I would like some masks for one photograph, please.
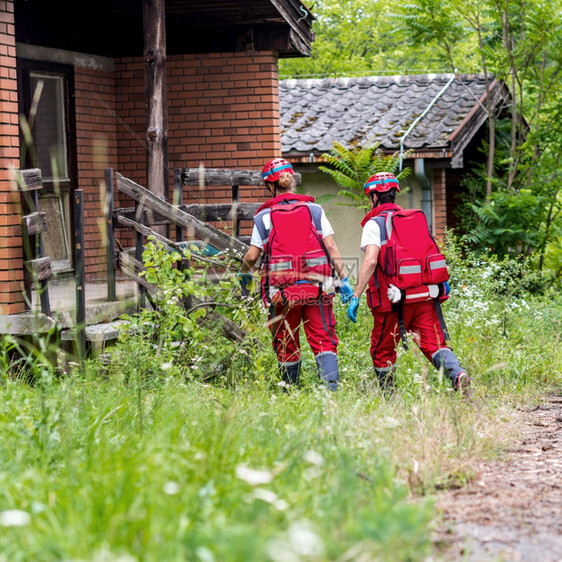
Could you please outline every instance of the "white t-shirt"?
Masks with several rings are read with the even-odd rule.
[[[361,250],[365,251],[367,246],[372,244],[378,246],[380,249],[381,245],[381,235],[380,228],[376,221],[372,220],[368,220],[363,228],[361,240]]]
[[[324,210],[322,208],[321,219],[321,223],[322,237],[324,238],[334,234],[332,227],[325,214]],[[257,228],[255,224],[254,225],[253,230],[250,242],[250,244],[258,247],[263,250],[264,245],[263,245],[261,237]],[[265,227],[269,230],[271,227],[271,217],[269,213],[268,213],[263,216],[263,222]]]

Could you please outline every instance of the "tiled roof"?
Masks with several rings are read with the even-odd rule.
[[[485,93],[485,84],[483,76],[470,75],[459,75],[444,89],[452,77],[450,74],[325,79],[311,80],[303,78],[280,81],[280,96],[282,143],[282,153],[294,152],[307,153],[314,151],[326,152],[332,148],[334,140],[346,145],[357,144],[364,146],[379,141],[382,147],[391,150],[399,149],[401,139],[411,125],[428,107],[438,95],[437,100],[404,140],[404,149],[432,150],[449,147],[449,138]]]

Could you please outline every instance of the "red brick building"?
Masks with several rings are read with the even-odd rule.
[[[83,189],[85,202],[84,223],[87,279],[100,279],[105,276],[106,250],[104,239],[104,169],[110,168],[143,185],[147,185],[145,63],[143,55],[143,8],[150,0],[105,0],[84,4],[70,0],[0,0],[0,151],[0,316],[21,313],[27,308],[22,290],[24,263],[21,223],[22,207],[21,194],[14,190],[13,169],[41,168],[44,185],[41,206],[46,211],[49,224],[46,251],[59,274],[72,273],[72,195],[75,189]],[[166,75],[168,130],[167,145],[170,186],[175,167],[261,168],[264,161],[281,153],[277,58],[310,54],[312,17],[300,2],[289,0],[264,0],[211,2],[166,0]],[[229,186],[212,192],[184,190],[184,202],[227,202],[232,199]],[[240,198],[249,201],[265,198],[262,189],[240,187]],[[30,138],[23,135],[19,116],[33,125]],[[39,103],[33,96],[42,88]]]

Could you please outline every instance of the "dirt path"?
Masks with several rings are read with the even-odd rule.
[[[461,489],[444,492],[438,495],[437,506],[442,513],[443,521],[435,537],[435,559],[451,561],[519,561],[562,562],[562,399],[562,395],[549,397],[535,410],[518,412],[514,421],[522,439],[519,444],[511,448],[505,461],[481,464],[474,482]]]

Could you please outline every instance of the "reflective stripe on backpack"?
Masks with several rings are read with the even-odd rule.
[[[270,271],[285,271],[292,270],[293,268],[293,262],[289,260],[286,261],[270,263]]]
[[[324,257],[321,257],[305,259],[305,262],[308,267],[314,267],[328,264],[329,262],[327,256],[322,256]]]

